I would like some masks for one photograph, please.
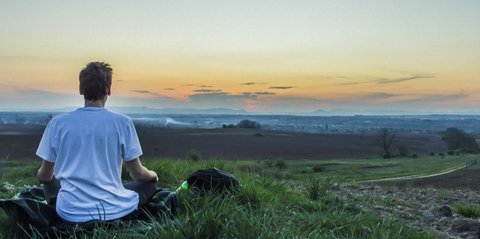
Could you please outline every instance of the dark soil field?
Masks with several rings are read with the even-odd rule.
[[[241,129],[178,129],[137,127],[138,133],[144,153],[144,158],[154,157],[185,158],[189,151],[197,151],[204,158],[241,159],[284,159],[288,160],[303,159],[336,159],[376,157],[382,154],[376,135],[360,134],[317,134]],[[38,127],[18,125],[0,125],[0,159],[28,159],[35,158],[34,154],[39,142],[43,131],[43,127]],[[438,135],[410,134],[412,135],[398,135],[396,141],[392,147],[394,155],[400,145],[405,145],[411,154],[425,155],[431,152],[439,153],[447,151],[445,144]]]

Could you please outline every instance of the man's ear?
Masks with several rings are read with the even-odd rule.
[[[106,87],[106,93],[109,97],[111,94],[111,86],[112,85]]]

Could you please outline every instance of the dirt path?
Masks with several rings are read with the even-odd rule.
[[[357,183],[372,183],[379,182],[396,181],[426,178],[433,177],[442,175],[450,173],[466,168],[466,164],[462,164],[462,165],[455,167],[443,170],[439,172],[428,174],[421,174],[405,176],[388,178],[360,181]]]

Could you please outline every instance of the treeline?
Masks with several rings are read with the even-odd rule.
[[[457,128],[449,128],[444,132],[443,133],[443,138],[447,144],[448,150],[453,151],[459,151],[467,153],[476,153],[480,152],[480,148],[478,143],[476,139],[473,135],[465,133],[465,132]]]
[[[447,155],[457,155],[462,153],[466,153],[475,154],[480,153],[480,149],[479,142],[474,135],[469,134],[457,128],[452,127],[446,129],[442,134],[442,139],[446,142],[448,150]],[[396,156],[405,157],[409,156],[407,151],[409,151],[405,145],[398,145],[398,155],[394,155],[392,152],[392,147],[397,139],[396,134],[389,129],[385,128],[381,128],[377,134],[377,141],[378,145],[382,148],[383,153],[382,157],[386,159],[391,158]],[[417,154],[412,154],[411,157],[417,157]],[[445,153],[439,153],[439,155],[443,157]],[[436,154],[432,151],[430,154],[432,156]]]

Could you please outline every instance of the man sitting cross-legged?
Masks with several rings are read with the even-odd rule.
[[[142,155],[142,151],[135,128],[130,118],[121,114],[111,112],[103,107],[111,93],[112,71],[110,65],[102,62],[90,62],[79,74],[79,93],[84,96],[85,106],[74,111],[56,116],[48,124],[43,135],[36,154],[44,160],[38,171],[37,178],[43,182],[47,201],[56,196],[56,212],[64,221],[76,223],[97,220],[107,221],[119,219],[130,219],[138,215],[138,209],[152,197],[157,179],[157,174],[143,166],[138,157]],[[134,181],[123,185],[121,181],[122,164],[123,162]]]

